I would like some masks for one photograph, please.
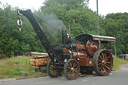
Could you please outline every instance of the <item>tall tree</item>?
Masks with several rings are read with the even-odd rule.
[[[23,23],[24,25],[22,26],[22,30],[23,31],[19,32],[18,27],[16,23],[17,19],[17,10],[16,8],[12,8],[10,5],[6,4],[5,3],[1,9],[0,7],[0,51],[4,51],[4,52],[8,58],[9,57],[19,55],[21,55],[29,51],[40,51],[45,52],[42,45],[41,44],[38,38],[37,37],[37,36],[33,30],[33,29],[29,21],[25,18],[23,18]]]
[[[112,14],[108,14],[106,17],[105,22],[105,26],[106,34],[111,36],[115,36],[117,39],[117,53],[119,54],[123,53],[127,53],[128,49],[127,45],[128,41],[127,36],[128,38],[128,23],[127,25],[128,19],[128,13],[116,13],[114,14],[113,12]]]

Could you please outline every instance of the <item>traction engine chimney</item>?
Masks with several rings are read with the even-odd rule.
[[[62,44],[65,45],[66,45],[67,36],[67,32],[66,28],[63,28],[62,31]]]

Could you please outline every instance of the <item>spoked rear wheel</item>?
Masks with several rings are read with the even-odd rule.
[[[94,57],[94,69],[97,74],[102,76],[106,76],[109,75],[112,70],[113,64],[113,58],[111,54],[108,50],[101,49],[99,50],[95,53],[93,59]]]
[[[64,74],[67,79],[72,80],[76,79],[78,77],[80,69],[78,61],[77,61],[74,59],[70,59],[65,63],[64,68]]]
[[[60,73],[56,67],[52,61],[51,63],[51,59],[48,63],[46,68],[48,76],[52,77],[50,78],[55,78],[59,76],[60,74]]]

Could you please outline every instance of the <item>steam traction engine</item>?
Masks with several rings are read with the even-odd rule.
[[[111,41],[115,41],[116,39],[113,37],[102,36],[94,35],[84,34],[77,36],[74,40],[67,37],[66,29],[64,28],[62,31],[62,45],[55,46],[51,45],[44,33],[41,29],[30,10],[18,10],[18,24],[20,28],[21,26],[21,21],[19,17],[21,14],[27,17],[31,23],[40,40],[42,44],[46,50],[51,60],[48,62],[47,67],[47,71],[48,75],[52,78],[60,76],[62,71],[64,71],[64,74],[67,79],[72,80],[77,78],[80,72],[81,73],[92,73],[92,71],[95,71],[98,75],[105,76],[109,75],[110,71],[111,72],[113,65],[113,58],[110,51],[106,49],[99,49],[99,41],[107,42]]]

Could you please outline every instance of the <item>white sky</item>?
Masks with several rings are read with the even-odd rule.
[[[99,2],[99,14],[104,15],[105,15],[109,13],[125,12],[128,12],[128,0],[98,0]],[[14,6],[12,7],[18,6],[20,8],[38,9],[42,4],[44,1],[45,0],[0,0],[2,3],[6,3],[4,2],[9,3],[7,4]],[[96,0],[90,0],[89,5],[88,4],[89,8],[90,8],[94,11],[96,11]]]
[[[40,7],[44,1],[45,0],[0,0],[2,3],[7,3],[12,6],[15,7],[23,8],[30,9],[36,9],[40,8]]]
[[[128,0],[98,0],[98,4],[100,4],[98,6],[99,10],[99,14],[104,15],[108,14],[109,13],[115,13],[120,12],[125,13],[123,12],[128,12]],[[96,11],[96,0],[90,0],[89,5],[89,6],[92,10]]]

